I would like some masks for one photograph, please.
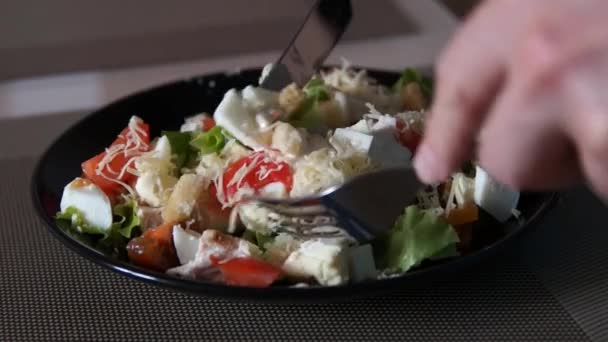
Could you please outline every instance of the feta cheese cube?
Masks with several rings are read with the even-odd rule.
[[[135,167],[140,173],[135,185],[135,190],[142,200],[151,206],[158,207],[166,203],[169,197],[169,189],[173,187],[177,182],[177,178],[173,176],[172,172],[175,167],[171,160],[172,155],[170,142],[166,136],[162,136],[157,142],[155,148],[151,151],[137,158],[135,162]]]
[[[271,107],[273,105],[278,103],[278,99],[279,93],[277,92],[258,87],[256,87],[249,85],[242,90],[242,97],[245,104],[250,110],[257,111],[267,108]]]
[[[244,144],[254,149],[263,147],[260,134],[260,128],[255,118],[255,115],[246,108],[242,97],[235,89],[231,89],[225,94],[223,99],[215,110],[214,117],[217,125],[221,126],[225,129],[237,139]]]
[[[378,131],[370,135],[348,128],[336,129],[332,138],[342,142],[347,142],[358,151],[369,155],[372,162],[383,167],[408,166],[412,155],[409,150],[401,145],[396,139],[391,130],[384,130]]]
[[[474,197],[475,203],[489,213],[497,220],[500,222],[504,222],[511,216],[513,211],[517,206],[519,200],[520,194],[519,192],[508,188],[494,180],[487,172],[477,165],[476,170]]]
[[[349,278],[347,256],[345,252],[345,247],[335,244],[324,243],[318,240],[309,240],[302,243],[296,251],[292,252],[282,265],[283,271],[289,276],[296,278],[314,278],[319,284],[330,286],[339,285],[348,282]]]

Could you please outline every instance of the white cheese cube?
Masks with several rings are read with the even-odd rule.
[[[517,206],[519,200],[520,194],[519,192],[508,188],[494,180],[487,172],[477,165],[476,169],[474,197],[475,203],[489,213],[497,220],[500,222],[504,222],[511,216],[513,211]]]
[[[65,186],[60,204],[61,211],[64,212],[70,207],[74,207],[81,213],[86,224],[93,227],[106,231],[110,229],[113,219],[111,202],[106,194],[96,185],[87,179],[77,178]]]
[[[368,154],[371,148],[374,137],[371,135],[347,128],[339,128],[334,131],[333,138],[339,141],[346,142],[350,144],[353,148],[360,152]]]
[[[270,107],[278,103],[278,99],[279,93],[277,92],[258,87],[256,87],[249,85],[242,90],[242,97],[247,107],[252,110],[257,111]]]
[[[315,240],[309,240],[302,243],[296,251],[292,252],[282,266],[283,271],[289,276],[297,278],[314,278],[319,284],[331,286],[338,285],[348,282],[349,278],[347,257],[344,247],[336,244],[330,244]]]
[[[171,175],[167,174],[154,173],[150,172],[145,172],[138,177],[135,186],[135,190],[140,198],[152,207],[159,207],[166,203],[170,196],[169,190],[174,187],[178,179]]]
[[[260,141],[260,128],[253,114],[245,107],[243,99],[235,89],[231,89],[225,94],[223,99],[215,110],[214,117],[216,124],[224,128],[238,140],[244,144],[254,149],[261,148],[263,144]]]
[[[177,178],[173,176],[172,172],[175,167],[171,160],[172,153],[170,142],[166,136],[162,136],[157,142],[155,148],[151,151],[137,158],[135,162],[135,167],[140,173],[135,185],[135,190],[142,200],[151,206],[158,207],[166,203],[169,197],[169,191],[177,182]]]
[[[410,165],[411,152],[397,141],[392,131],[388,130],[379,131],[371,135],[360,132],[347,128],[336,129],[332,138],[341,141],[345,141],[358,151],[366,154],[370,157],[371,161],[383,167],[406,166]]]

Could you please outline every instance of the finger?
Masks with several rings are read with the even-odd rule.
[[[479,162],[488,172],[500,182],[515,189],[526,190],[542,190],[565,187],[576,182],[580,177],[575,150],[561,126],[559,113],[561,102],[552,95],[554,90],[550,89],[544,93],[536,93],[533,97],[529,92],[524,79],[514,79],[508,85],[486,122],[479,139]]]
[[[608,2],[602,1],[595,1],[590,5],[586,5],[576,2],[566,1],[557,6],[547,8],[542,12],[527,26],[522,31],[522,37],[515,45],[513,50],[517,51],[516,58],[511,59],[509,67],[515,74],[526,74],[527,78],[534,82],[527,84],[531,91],[546,88],[547,84],[558,82],[564,71],[570,65],[577,64],[578,60],[592,54],[605,51],[608,46],[608,31],[604,14],[608,7]],[[579,25],[582,21],[586,25]]]
[[[504,54],[500,45],[497,41],[502,36],[500,32],[487,30],[501,13],[497,2],[487,2],[466,24],[451,43],[438,62],[436,75],[437,81],[435,100],[426,123],[425,136],[413,163],[421,180],[428,183],[438,182],[444,179],[468,157],[477,131],[483,120],[484,114],[499,89],[504,73]]]
[[[564,84],[570,104],[568,109],[569,115],[564,116],[564,128],[576,143],[585,175],[595,192],[608,200],[608,61],[608,52],[603,55],[591,56],[577,67],[568,72]]]

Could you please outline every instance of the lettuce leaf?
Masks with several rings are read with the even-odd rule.
[[[223,129],[219,126],[215,126],[215,127],[206,132],[202,132],[198,134],[190,141],[190,145],[198,150],[201,154],[205,154],[216,153],[220,152],[226,143],[226,139],[222,131]]]
[[[318,107],[320,103],[331,99],[330,92],[328,87],[321,78],[313,77],[303,88],[306,97],[294,111],[289,116],[289,123],[297,127],[301,127],[311,129],[322,124],[322,120],[318,111]]]
[[[184,165],[188,163],[193,156],[196,156],[196,152],[190,146],[190,142],[192,139],[192,134],[188,132],[168,131],[163,131],[161,135],[166,136],[171,146],[172,155],[176,156],[175,164],[176,164],[178,170],[180,170]]]
[[[405,272],[418,265],[424,260],[434,256],[443,257],[443,254],[453,255],[455,249],[451,247],[459,242],[458,235],[451,225],[448,224],[429,211],[423,210],[414,205],[407,207],[404,212],[396,221],[395,225],[381,241],[382,250],[379,263],[382,268],[401,272]]]
[[[131,239],[136,234],[139,227],[141,223],[140,218],[137,214],[138,208],[136,202],[131,200],[131,201],[118,205],[113,208],[114,221],[113,224],[112,229],[117,231],[121,235],[127,239]]]
[[[329,89],[322,79],[317,77],[314,77],[304,86],[303,91],[306,93],[307,97],[311,98],[318,102],[326,101],[330,99],[330,93]]]
[[[58,227],[67,234],[79,241],[96,249],[107,255],[123,259],[126,258],[126,245],[130,239],[139,235],[140,219],[137,213],[138,210],[137,205],[133,200],[125,203],[117,205],[113,208],[113,222],[109,230],[104,230],[89,225],[84,222],[84,217],[80,211],[74,207],[69,207],[64,212],[56,213],[56,222]]]
[[[272,242],[274,240],[274,236],[272,235],[265,234],[248,229],[247,228],[241,237],[241,238],[246,240],[259,247],[261,250],[265,250],[265,244]]]
[[[427,101],[431,101],[433,93],[433,83],[431,78],[424,76],[418,71],[414,69],[410,68],[405,68],[400,78],[393,86],[393,91],[398,92],[409,83],[416,83],[419,85],[422,92]]]
[[[66,221],[63,223],[65,226],[65,222],[68,222],[70,227],[77,232],[82,233],[95,234],[99,234],[103,235],[107,233],[107,230],[102,228],[96,227],[90,225],[85,222],[84,215],[75,207],[72,206],[67,208],[64,212],[61,212],[56,215],[56,219],[59,220]]]

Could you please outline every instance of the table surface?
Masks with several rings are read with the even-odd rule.
[[[130,279],[89,262],[69,250],[51,236],[34,212],[29,194],[30,176],[37,157],[60,132],[82,115],[67,115],[0,121],[0,172],[3,180],[0,184],[0,229],[0,341],[65,340],[83,341],[92,340],[343,340],[469,341],[608,341],[608,257],[606,219],[608,215],[606,208],[585,189],[574,189],[564,193],[559,203],[542,224],[512,249],[493,260],[440,284],[383,296],[332,304],[312,305],[268,305],[233,302],[181,293]]]

